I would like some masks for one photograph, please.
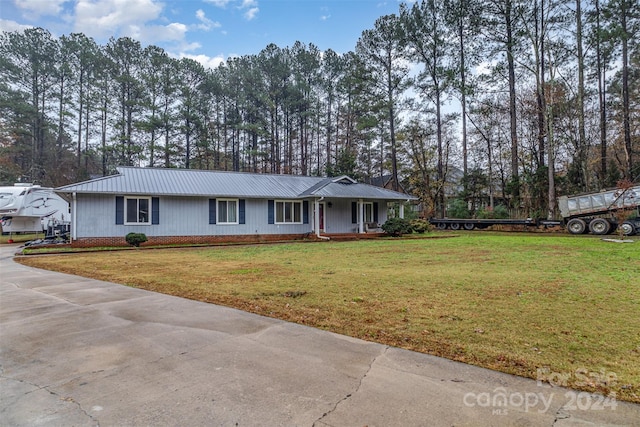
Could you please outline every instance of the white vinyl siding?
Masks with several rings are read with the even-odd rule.
[[[313,228],[313,224],[275,224],[275,199],[273,205],[273,213],[274,223],[268,224],[268,199],[246,199],[246,224],[240,224],[240,204],[238,204],[238,225],[216,225],[209,222],[209,210],[210,197],[164,196],[160,198],[161,220],[158,225],[124,224],[125,214],[125,204],[123,199],[123,224],[119,225],[114,221],[114,196],[109,194],[78,194],[77,215],[77,238],[104,237],[122,237],[131,232],[143,232],[148,236],[212,236],[289,234],[298,235],[309,233]],[[356,225],[351,223],[351,199],[332,199],[332,207],[325,208],[325,233],[353,233]],[[386,203],[379,203],[378,223],[383,224],[387,219]],[[311,220],[313,212],[308,212]],[[215,204],[217,212],[217,199]]]

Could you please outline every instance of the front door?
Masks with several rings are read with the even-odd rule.
[[[325,229],[324,215],[325,209],[325,203],[319,203],[319,227],[320,231],[324,231]]]

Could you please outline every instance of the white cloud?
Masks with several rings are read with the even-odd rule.
[[[75,30],[96,38],[120,34],[129,35],[136,31],[135,27],[143,26],[147,22],[155,20],[160,16],[163,6],[154,0],[77,0]]]
[[[193,60],[199,63],[205,67],[205,68],[214,69],[224,62],[224,58],[222,54],[214,57],[210,57],[202,54],[198,55],[193,55],[181,53],[179,56],[180,59],[184,58],[188,58]]]
[[[207,3],[213,4],[215,6],[222,8],[226,7],[229,4],[230,0],[203,0]]]
[[[245,19],[249,20],[250,21],[254,19],[259,11],[259,8],[255,7],[246,11],[244,14]]]
[[[196,11],[196,18],[201,22],[194,27],[201,30],[208,31],[212,28],[218,28],[222,26],[219,22],[215,22],[206,17],[205,12],[200,9]]]
[[[69,0],[14,0],[17,7],[25,12],[25,17],[29,18],[29,17],[49,15],[57,15],[61,13],[63,9],[63,5]],[[7,1],[5,0],[0,0],[1,1]]]
[[[245,19],[250,20],[248,21],[255,19],[259,11],[258,2],[257,0],[202,0],[206,3],[212,4],[217,7],[222,8],[226,8],[229,4],[233,3],[238,10],[244,11],[243,15]]]
[[[182,43],[179,49],[181,51],[191,51],[196,50],[201,48],[203,46],[198,42],[193,42],[191,43]]]
[[[8,20],[0,19],[0,31],[7,32],[22,31],[28,28],[29,28],[33,27],[29,25],[24,25],[17,23],[18,22]]]
[[[242,0],[241,4],[238,8],[245,11],[243,15],[246,20],[250,21],[256,18],[259,11],[258,4],[257,0]]]
[[[185,40],[185,35],[188,30],[186,25],[179,23],[173,23],[166,25],[144,25],[140,26],[136,25],[130,25],[122,30],[123,35],[129,36],[138,40],[144,44],[154,44],[158,42],[179,42]]]
[[[322,21],[326,21],[330,19],[331,17],[330,11],[328,7],[324,6],[319,8],[321,13],[320,20]]]

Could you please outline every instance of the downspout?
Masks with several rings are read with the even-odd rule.
[[[319,210],[320,202],[324,200],[324,196],[323,195],[320,199],[316,199],[315,201],[314,218],[314,224],[317,238],[324,240],[329,240],[331,239],[327,236],[322,236],[320,233],[320,215]],[[326,216],[326,211],[325,214]]]
[[[76,192],[72,192],[72,221],[71,240],[72,242],[76,240],[77,240],[77,201]]]

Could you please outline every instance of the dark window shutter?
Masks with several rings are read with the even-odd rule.
[[[352,210],[351,208],[352,214],[352,223],[354,224],[358,222],[358,221],[357,202],[352,202]]]
[[[374,202],[373,205],[373,221],[377,223],[378,221],[378,202]]]
[[[239,202],[239,224],[245,224],[246,220],[246,214],[245,216],[246,210],[245,204],[246,206],[246,204],[244,199],[240,199]]]
[[[152,224],[156,225],[159,224],[159,198],[157,197],[153,197],[152,200]]]
[[[309,202],[307,201],[303,201],[303,224],[309,224]]]
[[[209,224],[216,224],[216,199],[209,199]]]
[[[268,224],[274,224],[275,222],[275,215],[274,200],[268,200]]]
[[[120,225],[124,224],[124,197],[122,196],[116,196],[116,215],[115,224]]]

